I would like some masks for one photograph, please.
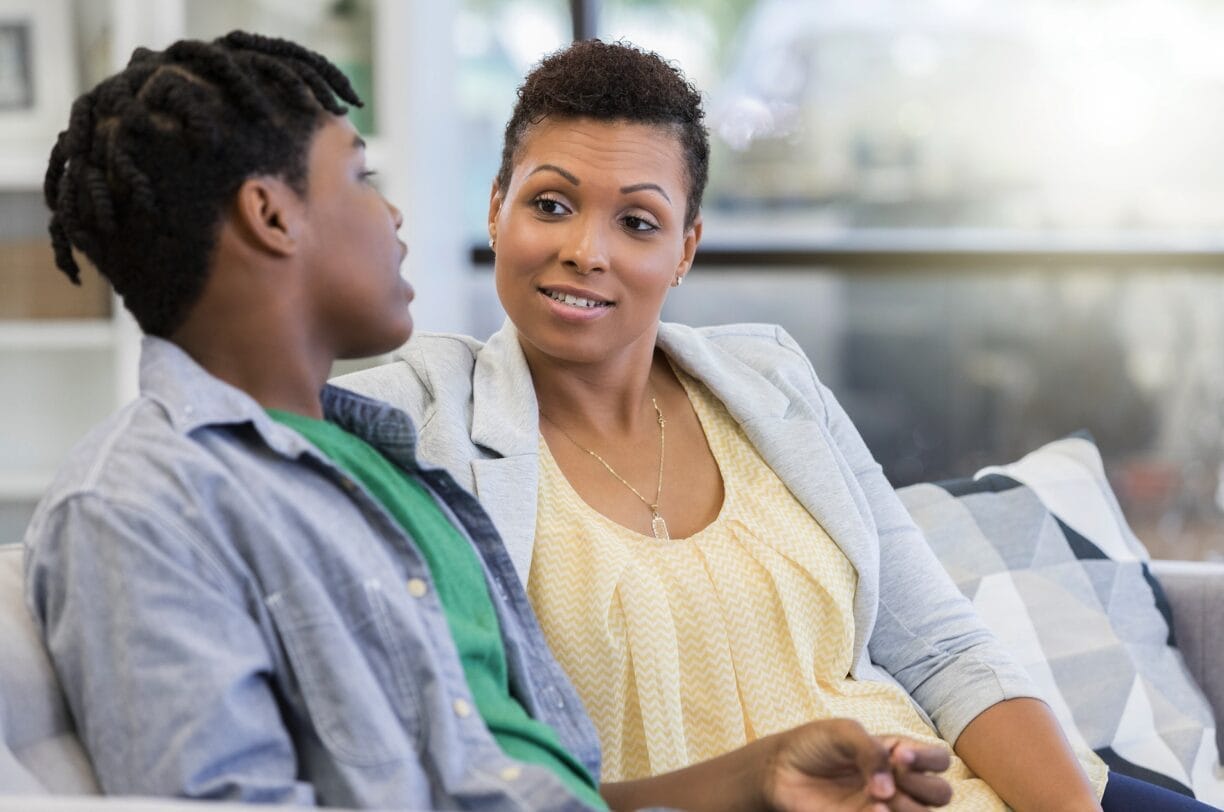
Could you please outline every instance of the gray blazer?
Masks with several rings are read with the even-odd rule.
[[[799,346],[780,326],[745,324],[699,329],[663,322],[656,342],[674,364],[707,386],[719,398],[770,467],[841,548],[857,572],[853,677],[862,680],[898,681],[947,741],[954,742],[967,724],[982,711],[1003,699],[1039,695],[1024,670],[1006,654],[940,565],[840,405],[819,379]],[[456,480],[475,493],[496,524],[522,581],[528,580],[534,541],[538,474],[538,408],[528,368],[512,324],[508,322],[485,343],[460,335],[420,334],[407,343],[387,365],[338,378],[334,383],[392,403],[418,421],[420,458],[448,469]]]

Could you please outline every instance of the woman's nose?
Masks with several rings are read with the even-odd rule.
[[[575,218],[567,234],[561,257],[562,263],[583,275],[593,272],[606,270],[608,264],[607,249],[607,237],[598,225],[590,222],[585,222],[580,218]]]

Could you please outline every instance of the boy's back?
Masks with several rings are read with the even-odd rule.
[[[107,792],[158,794],[289,802],[317,801],[341,806],[438,806],[515,795],[523,809],[578,807],[553,776],[503,756],[476,713],[426,566],[414,544],[370,496],[297,434],[276,423],[246,394],[214,378],[171,343],[151,338],[143,346],[141,398],[86,437],[41,506],[27,536],[27,597],[44,630],[81,733]],[[359,433],[413,473],[412,428],[402,413],[342,390],[327,389],[323,399],[328,418]],[[516,690],[548,718],[542,695],[573,697],[545,652],[533,649],[513,608],[496,599]],[[490,527],[472,499],[455,488],[447,498],[444,473],[424,473],[463,525]],[[572,723],[554,713],[552,721],[576,752],[594,749]],[[513,577],[504,554],[485,557],[499,593]],[[474,540],[482,554],[498,548],[491,530]],[[506,781],[524,770],[536,772],[531,781]]]

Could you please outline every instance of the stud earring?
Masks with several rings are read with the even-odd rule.
[[[495,238],[491,236],[490,237],[488,243],[491,250],[495,250]]]
[[[678,287],[682,284],[684,277],[683,275],[677,274],[672,283],[671,287]]]

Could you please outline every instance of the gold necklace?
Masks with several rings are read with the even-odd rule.
[[[597,453],[579,443],[562,427],[541,411],[541,416],[559,430],[572,444],[598,461],[613,476],[624,485],[647,506],[652,515],[651,528],[656,539],[665,542],[670,540],[666,523],[659,511],[659,506],[663,482],[665,438],[665,419],[653,395],[651,399],[656,414],[659,427],[659,469],[655,499],[652,504],[631,484],[620,475]]]

